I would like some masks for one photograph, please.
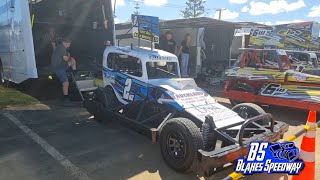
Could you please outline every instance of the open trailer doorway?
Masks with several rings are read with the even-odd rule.
[[[7,81],[19,84],[29,79],[41,77],[51,73],[49,68],[52,51],[51,40],[55,39],[57,45],[59,44],[62,37],[67,37],[73,41],[73,44],[69,51],[78,61],[79,69],[84,69],[89,70],[92,65],[92,61],[95,60],[100,64],[102,60],[102,56],[106,40],[113,42],[114,22],[111,0],[75,0],[71,1],[67,0],[36,0],[22,1],[8,0],[6,1],[0,1],[0,61],[1,81]]]
[[[53,50],[52,41],[57,45],[66,37],[72,40],[72,45],[69,50],[70,54],[77,60],[78,70],[85,70],[96,71],[95,64],[101,64],[106,42],[109,41],[113,42],[113,14],[110,0],[93,0],[89,1],[85,0],[75,0],[71,1],[63,0],[43,0],[30,4],[31,15],[34,20],[32,29],[35,51],[36,63],[38,68],[39,74],[47,74],[51,61],[51,55]]]

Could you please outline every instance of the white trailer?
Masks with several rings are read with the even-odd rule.
[[[38,77],[35,58],[34,51],[32,31],[30,14],[28,0],[1,0],[0,3],[0,77],[2,82],[5,80],[11,81],[16,83],[20,83],[30,78],[36,78]]]
[[[75,0],[71,1],[67,0],[0,0],[0,82],[8,81],[16,83],[20,83],[31,78],[37,78],[41,75],[42,69],[49,68],[51,55],[48,53],[44,56],[37,56],[43,47],[39,41],[49,28],[47,27],[54,27],[57,31],[57,36],[61,37],[66,36],[71,37],[73,41],[73,55],[80,59],[79,62],[87,62],[87,60],[82,60],[90,57],[98,59],[101,54],[101,61],[104,48],[103,41],[113,40],[113,26],[114,22],[112,9],[111,0]],[[90,45],[90,48],[85,47]],[[43,65],[46,60],[45,66]]]

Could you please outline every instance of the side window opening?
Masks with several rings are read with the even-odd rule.
[[[256,68],[257,66],[257,60],[255,54],[256,56],[255,52],[249,52],[248,55],[248,62],[247,66],[250,67]]]
[[[135,57],[124,54],[116,53],[110,53],[107,58],[107,67],[115,71],[118,71],[122,73],[132,75],[138,77],[142,77],[142,64],[140,59]]]
[[[256,68],[262,66],[264,62],[263,61],[262,56],[262,52],[258,51],[251,51],[253,52],[248,52],[248,57],[247,64],[248,62],[247,66],[250,67]]]
[[[308,55],[304,54],[300,54],[298,58],[299,60],[305,63],[308,63],[308,58],[309,60]]]
[[[279,58],[278,54],[274,51],[265,51],[265,60],[264,58],[266,65],[274,67],[279,67]]]
[[[179,78],[178,68],[178,64],[175,62],[158,61],[156,62],[148,62],[146,63],[148,78],[151,79],[171,78]]]

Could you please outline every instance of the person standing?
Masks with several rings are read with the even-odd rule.
[[[167,31],[164,36],[164,40],[163,38],[160,42],[160,49],[173,54],[176,54],[177,50],[176,45],[176,43],[174,39],[173,35],[171,31]]]
[[[181,44],[180,51],[179,49],[179,54],[181,54],[181,73],[182,77],[187,77],[188,75],[189,60],[190,56],[191,39],[191,36],[188,32],[185,36],[185,37]]]
[[[67,71],[71,68],[72,72],[76,70],[76,63],[75,59],[70,56],[70,53],[67,52],[67,49],[71,46],[71,42],[69,39],[65,38],[59,46],[57,46],[53,53],[51,58],[51,62],[52,70],[57,78],[59,79],[62,84],[62,89],[64,97],[64,104],[67,106],[72,105],[69,98],[69,83],[67,73]]]

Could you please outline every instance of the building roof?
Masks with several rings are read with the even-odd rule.
[[[208,27],[223,26],[234,27],[232,28],[239,26],[239,24],[237,23],[219,20],[211,18],[205,17],[200,17],[196,18],[180,19],[172,20],[168,20],[159,22],[161,29],[166,29],[185,28],[187,27],[192,28],[199,28]]]
[[[238,25],[241,27],[268,27],[268,25],[258,23],[254,22],[237,22],[237,26]]]

